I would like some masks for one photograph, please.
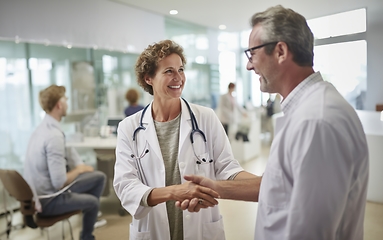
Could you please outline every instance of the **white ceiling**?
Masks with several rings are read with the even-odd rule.
[[[261,0],[173,0],[109,0],[117,2],[136,8],[163,15],[171,16],[175,18],[216,29],[222,24],[227,26],[226,31],[230,32],[235,31],[248,30],[250,27],[249,21],[251,17],[255,12],[264,11],[269,7],[279,4],[292,9],[301,14],[308,19],[324,16],[350,10],[366,7],[371,3],[375,3],[382,0]],[[169,11],[173,9],[178,10],[178,15],[170,15]]]

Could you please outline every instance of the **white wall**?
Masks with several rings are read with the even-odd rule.
[[[61,45],[65,42],[74,46],[83,47],[91,47],[95,45],[100,49],[110,49],[122,51],[127,50],[128,45],[130,45],[130,52],[140,53],[149,44],[161,40],[165,37],[165,29],[163,16],[156,14],[147,12],[114,2],[103,0],[0,0],[0,37],[4,39],[15,39],[15,36],[19,36],[20,40],[26,39],[30,42],[43,43],[49,40],[50,44]]]

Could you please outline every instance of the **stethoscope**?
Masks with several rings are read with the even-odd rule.
[[[197,121],[195,116],[188,102],[183,98],[182,99],[186,105],[188,109],[191,119],[192,129],[189,137],[192,145],[194,155],[197,158],[196,163],[198,165],[204,164],[213,163],[213,159],[209,159],[210,154],[205,154],[201,157],[202,156],[197,155],[194,147],[194,134],[200,134],[204,142],[205,148],[205,153],[207,153],[208,148],[207,147],[207,142],[206,137],[203,131],[199,129]],[[136,159],[135,163],[138,170],[138,174],[143,183],[145,184],[147,183],[145,175],[144,175],[141,163],[141,159],[148,153],[149,153],[149,149],[145,145],[144,151],[140,154],[138,154],[137,139],[138,132],[142,130],[146,130],[146,127],[143,126],[143,119],[144,115],[150,104],[148,104],[143,110],[140,118],[139,125],[133,133],[132,139],[135,146],[135,150],[136,154],[131,154],[131,157]]]

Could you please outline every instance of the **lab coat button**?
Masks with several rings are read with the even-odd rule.
[[[181,169],[185,168],[185,164],[186,163],[182,162],[180,164],[179,162],[179,166]]]
[[[185,217],[187,221],[188,220],[190,219],[190,215],[186,215]]]

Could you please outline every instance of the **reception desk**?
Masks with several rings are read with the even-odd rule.
[[[383,166],[383,121],[380,120],[381,113],[373,111],[365,111],[357,110],[357,113],[362,123],[366,136],[369,152],[369,180],[367,194],[367,200],[380,203],[383,203]]]
[[[114,175],[115,154],[115,150],[117,143],[117,138],[114,136],[106,138],[96,137],[85,137],[83,141],[73,142],[68,141],[66,144],[67,147],[73,147],[77,149],[93,149],[96,154],[97,158],[97,169],[105,173],[107,177],[106,182],[105,188],[103,193],[103,197],[109,195],[111,185],[110,181]]]

